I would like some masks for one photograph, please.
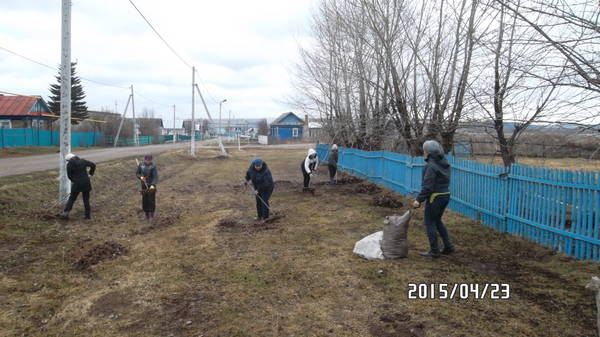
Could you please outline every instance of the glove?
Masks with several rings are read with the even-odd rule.
[[[155,190],[156,189],[154,185],[153,185],[148,188],[151,190]]]
[[[259,191],[258,193],[258,190],[254,190],[254,194],[257,195],[258,195]]]

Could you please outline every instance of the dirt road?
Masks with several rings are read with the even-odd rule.
[[[80,151],[76,153],[78,155],[94,162],[102,162],[120,158],[151,153],[157,153],[179,148],[189,147],[189,142],[182,142],[184,143],[152,145],[140,147],[128,147],[108,148]],[[52,154],[38,155],[14,158],[4,158],[0,159],[0,177],[54,169],[58,169],[58,154]],[[307,148],[313,144],[283,144],[281,145],[270,145],[269,148],[285,148],[296,149]],[[197,148],[199,151],[204,148],[216,148],[213,146],[205,146],[203,142],[198,142]],[[266,146],[256,145],[245,145],[241,148],[263,148]],[[230,146],[234,149],[238,146]]]

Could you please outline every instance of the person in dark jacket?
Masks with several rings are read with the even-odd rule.
[[[328,166],[330,179],[329,184],[336,184],[336,179],[335,179],[337,171],[338,155],[338,148],[336,144],[332,144],[331,151],[328,160]]]
[[[454,252],[454,248],[446,228],[442,221],[442,216],[449,202],[450,198],[449,186],[450,182],[450,166],[445,157],[443,149],[437,141],[433,140],[428,140],[423,145],[424,156],[427,163],[423,169],[422,174],[422,186],[421,191],[412,205],[417,209],[423,203],[425,203],[424,219],[426,225],[430,248],[429,252],[421,253],[421,255],[431,257],[439,257],[440,253],[438,246],[438,232],[444,242],[444,248],[441,252],[441,254],[450,254]]]
[[[141,181],[142,207],[145,213],[145,220],[151,221],[154,217],[156,205],[156,186],[158,182],[158,175],[156,167],[153,163],[153,157],[150,153],[144,156],[144,161],[138,165],[136,173],[137,178]]]
[[[301,170],[303,174],[304,180],[304,191],[308,190],[310,182],[310,178],[314,175],[318,168],[319,162],[317,154],[318,153],[312,148],[308,150],[308,154],[306,158],[301,162]]]
[[[271,173],[266,162],[259,158],[255,158],[252,162],[246,173],[245,180],[245,184],[252,183],[256,197],[257,220],[265,220],[269,218],[269,200],[274,189],[274,185]]]
[[[94,175],[96,166],[93,162],[77,157],[73,153],[69,153],[64,157],[67,162],[67,175],[72,183],[69,198],[61,215],[68,219],[68,215],[72,208],[80,192],[82,195],[85,212],[85,219],[91,219],[90,192],[92,188],[91,184],[90,177]]]

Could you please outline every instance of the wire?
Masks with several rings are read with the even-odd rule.
[[[18,53],[10,50],[4,47],[0,46],[0,50],[1,49],[7,52],[22,58],[34,63],[35,63],[44,67],[49,68],[53,70],[59,70],[56,68],[51,66],[38,61],[37,61],[25,56]]]
[[[142,17],[150,27],[163,42],[188,68],[192,68],[192,66],[181,57],[171,46],[160,34],[149,21],[133,2],[132,0],[128,0],[131,4]]]
[[[33,59],[18,53],[1,46],[0,45],[0,49],[1,49],[9,53],[22,58],[31,62],[39,65],[56,71],[60,71],[60,69],[35,60]],[[117,88],[122,89],[128,89],[127,87],[123,87],[109,84],[79,76],[80,79],[90,82],[105,86]]]

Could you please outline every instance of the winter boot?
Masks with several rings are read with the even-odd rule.
[[[60,213],[60,217],[66,219],[68,219],[69,213],[68,211],[64,211]]]
[[[421,253],[419,254],[422,256],[435,258],[439,258],[441,254],[440,253],[439,251],[430,251]]]
[[[446,247],[442,250],[441,254],[448,255],[449,255],[455,252],[455,248],[453,246],[451,247]]]

